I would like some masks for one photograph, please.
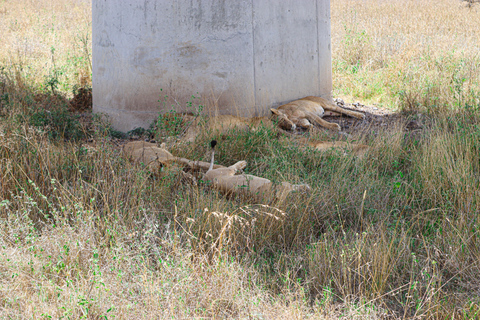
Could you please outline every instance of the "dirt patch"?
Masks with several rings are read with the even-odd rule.
[[[392,126],[395,123],[401,118],[400,114],[388,109],[375,106],[370,106],[362,104],[358,102],[352,103],[346,103],[341,99],[338,98],[333,101],[340,107],[354,111],[358,111],[365,114],[365,119],[361,120],[354,118],[342,116],[339,117],[335,116],[324,116],[325,121],[337,123],[341,126],[343,132],[349,133],[349,134],[361,131],[369,131],[373,129],[378,129]]]
[[[341,99],[338,98],[333,101],[340,107],[354,111],[358,111],[365,114],[365,119],[361,120],[355,118],[344,116],[326,116],[322,118],[329,122],[338,123],[341,127],[343,133],[352,134],[361,132],[367,134],[384,130],[392,129],[400,124],[404,126],[404,131],[421,131],[424,127],[424,118],[423,114],[409,115],[389,109],[376,106],[365,105],[359,102],[351,103],[346,103]]]

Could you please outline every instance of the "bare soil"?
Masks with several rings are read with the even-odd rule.
[[[326,121],[339,124],[342,128],[342,132],[349,134],[360,133],[369,134],[380,131],[391,129],[394,127],[403,126],[404,131],[421,131],[424,126],[423,122],[424,116],[421,114],[411,115],[378,106],[366,105],[358,102],[350,103],[345,103],[342,99],[336,98],[334,100],[340,107],[354,111],[358,111],[365,114],[365,119],[362,120],[345,116],[326,116],[322,118]]]

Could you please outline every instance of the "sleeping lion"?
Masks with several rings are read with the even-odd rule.
[[[320,97],[309,96],[304,98],[282,105],[275,109],[274,108],[270,109],[272,113],[279,117],[279,126],[286,128],[290,128],[294,130],[298,127],[309,129],[313,127],[312,122],[328,129],[340,131],[341,129],[339,125],[335,123],[331,123],[324,120],[321,118],[325,115],[337,116],[343,114],[360,119],[364,119],[365,115],[362,113],[341,108],[332,102]]]

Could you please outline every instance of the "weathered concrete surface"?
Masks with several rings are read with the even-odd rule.
[[[115,128],[126,131],[142,126],[147,127],[161,110],[187,111],[187,102],[195,95],[195,103],[201,103],[221,114],[227,113],[247,116],[265,113],[269,107],[307,95],[331,96],[330,0],[229,0],[170,1],[164,0],[103,0],[93,2],[93,98],[94,112],[108,113]],[[166,103],[158,102],[163,100],[168,95]]]

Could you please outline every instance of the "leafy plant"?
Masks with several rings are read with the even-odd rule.
[[[173,106],[170,110],[160,114],[152,127],[156,132],[156,136],[163,137],[178,136],[184,134],[188,128],[197,118],[201,117],[202,112],[204,107],[194,101],[199,98],[192,95],[190,100],[186,104],[184,113],[178,113]],[[163,98],[157,101],[162,103],[161,109],[165,111],[168,98],[167,94]]]
[[[30,116],[29,123],[30,125],[41,128],[47,132],[49,137],[53,139],[61,138],[67,140],[78,140],[85,137],[85,133],[78,120],[78,116],[71,114],[66,107],[63,107],[58,109],[50,111],[51,110],[39,110],[35,112]]]

